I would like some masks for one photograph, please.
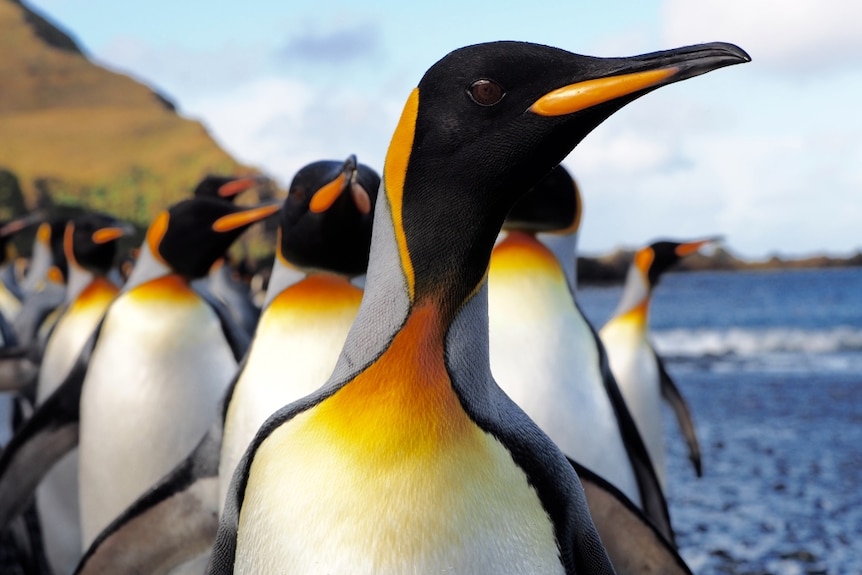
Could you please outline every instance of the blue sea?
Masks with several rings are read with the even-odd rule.
[[[664,276],[654,293],[650,317],[651,336],[670,373],[689,402],[703,448],[704,476],[696,479],[670,410],[666,412],[669,456],[668,500],[682,554],[696,574],[862,574],[862,367],[862,268],[820,270],[672,273]],[[587,314],[599,328],[612,313],[620,297],[620,287],[581,287],[578,298]]]

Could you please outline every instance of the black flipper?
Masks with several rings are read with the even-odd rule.
[[[0,530],[0,544],[7,543],[6,552],[14,557],[11,562],[25,575],[43,575],[51,573],[44,551],[41,531],[34,504],[31,503],[23,514],[16,517],[9,524],[5,533]],[[4,562],[2,566],[8,566]]]
[[[581,480],[593,521],[600,535],[605,548],[618,575],[641,575],[652,574],[675,575],[692,575],[690,570],[676,550],[674,545],[664,537],[634,504],[619,490],[596,474],[570,459],[571,463]]]
[[[106,527],[85,553],[74,572],[81,575],[125,573],[162,573],[208,552],[215,540],[218,527],[218,472],[223,430],[222,420],[218,417],[216,422],[189,456]]]
[[[4,526],[15,516],[22,512],[33,495],[40,481],[56,462],[78,444],[80,405],[81,392],[89,361],[101,328],[100,324],[85,345],[75,364],[63,382],[47,400],[37,408],[32,417],[25,422],[12,438],[0,457],[0,526]]]
[[[687,403],[669,374],[660,356],[653,350],[659,372],[661,393],[663,398],[671,407],[676,417],[679,426],[688,447],[688,456],[694,468],[697,477],[702,477],[702,464],[701,451],[692,417]]]

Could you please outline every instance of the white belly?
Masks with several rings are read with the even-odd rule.
[[[333,306],[315,313],[313,317],[298,318],[294,315],[274,312],[269,307],[262,316],[247,360],[233,393],[225,424],[219,472],[220,490],[219,495],[220,509],[223,508],[225,496],[235,467],[259,428],[271,414],[280,408],[309,394],[325,383],[332,372],[358,309],[358,298],[355,305]]]
[[[114,303],[108,315],[86,376],[81,402],[80,457],[80,484],[83,536],[85,547],[116,516],[188,454],[214,420],[219,402],[236,369],[236,363],[214,312],[199,298],[170,301],[155,299],[136,300],[126,293]]]
[[[601,332],[602,339],[606,346],[610,365],[629,409],[647,448],[662,489],[665,489],[665,455],[664,432],[662,420],[662,404],[658,368],[651,348],[640,330],[630,322],[613,322],[604,327]]]
[[[500,386],[548,435],[566,455],[590,469],[620,489],[637,505],[641,506],[639,489],[619,428],[615,413],[604,387],[596,345],[587,323],[572,302],[571,296],[563,284],[550,285],[534,281],[536,277],[521,273],[515,280],[510,275],[507,281],[496,281],[493,274],[489,282],[490,356],[493,376]]]
[[[39,373],[37,387],[37,404],[40,404],[52,394],[63,381],[75,363],[84,345],[97,325],[104,312],[104,306],[90,306],[87,310],[81,313],[66,313],[61,316],[46,345]]]

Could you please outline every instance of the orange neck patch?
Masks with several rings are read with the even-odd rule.
[[[176,274],[171,274],[151,280],[133,288],[128,295],[138,301],[153,301],[160,300],[176,302],[186,302],[197,301],[201,298],[189,285],[185,279]]]
[[[329,311],[334,307],[348,305],[358,307],[362,297],[362,290],[351,284],[346,278],[331,274],[318,273],[310,275],[282,291],[272,302],[269,307],[274,313],[281,313],[298,307],[309,313],[317,313]]]
[[[72,308],[77,310],[79,308],[88,308],[92,306],[101,306],[106,307],[114,298],[119,292],[119,288],[103,277],[97,276],[85,287],[73,303]]]
[[[411,259],[407,247],[406,234],[404,230],[402,217],[404,184],[415,135],[415,129],[419,103],[419,91],[416,87],[409,96],[392,138],[385,160],[384,171],[384,188],[391,211],[395,236],[402,266],[406,279],[410,301],[413,302],[415,278]]]
[[[512,231],[507,234],[506,238],[495,247],[492,253],[490,269],[491,274],[511,272],[520,274],[532,272],[537,268],[547,273],[558,275],[561,281],[565,281],[565,277],[557,259],[549,249],[531,234],[518,231]]]
[[[470,422],[453,390],[444,362],[444,328],[441,324],[439,311],[432,304],[415,307],[388,348],[374,363],[313,410],[307,424],[324,435],[328,443],[341,449],[345,454],[362,458],[365,465],[397,465],[406,457],[433,457],[467,433]]]
[[[619,317],[619,321],[631,323],[641,326],[645,330],[647,325],[649,308],[649,298],[644,298],[640,303]]]
[[[149,228],[146,235],[146,241],[153,256],[161,263],[166,264],[159,251],[159,246],[168,228],[170,216],[167,211],[163,211],[154,219]]]

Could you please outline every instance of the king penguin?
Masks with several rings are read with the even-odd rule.
[[[242,370],[227,402],[219,471],[220,485],[219,502],[222,506],[235,467],[260,426],[277,409],[307,395],[323,385],[334,368],[341,348],[358,311],[362,290],[350,283],[351,279],[365,273],[369,256],[373,207],[381,179],[370,167],[357,163],[355,155],[343,162],[321,161],[310,164],[297,173],[290,187],[281,215],[275,262],[264,305],[265,311]]]
[[[225,257],[217,259],[206,276],[192,283],[194,288],[211,294],[225,305],[235,323],[247,333],[249,337],[253,334],[261,312],[252,302],[248,287],[234,278],[232,269]],[[219,198],[233,203],[238,195],[259,185],[268,183],[269,179],[264,176],[226,176],[210,174],[203,178],[193,190],[194,197],[204,197]]]
[[[577,235],[582,213],[581,195],[576,184],[564,167],[558,166],[513,206],[503,226],[504,234],[492,253],[488,280],[489,292],[490,353],[492,373],[499,385],[549,436],[566,455],[614,485],[636,506],[643,510],[668,541],[674,541],[667,506],[645,447],[608,366],[605,352],[596,332],[577,304],[575,264]],[[602,532],[602,525],[597,525],[605,542],[615,534]]]
[[[498,388],[490,373],[486,274],[493,245],[505,217],[518,198],[562,160],[584,136],[624,104],[660,86],[748,59],[735,45],[711,44],[622,59],[592,58],[541,45],[501,41],[457,49],[432,66],[408,98],[389,146],[375,212],[367,280],[361,306],[332,374],[324,387],[276,412],[261,428],[234,472],[208,573],[485,573],[582,574],[614,572],[592,522],[578,477],[560,449]]]
[[[245,208],[222,201],[199,197],[179,203],[158,215],[150,226],[130,278],[106,314],[86,371],[80,402],[79,476],[83,542],[86,548],[101,530],[116,516],[187,455],[216,417],[216,408],[244,352],[248,341],[238,342],[238,331],[222,310],[190,288],[190,280],[203,276],[239,235],[252,224],[276,213],[279,205],[269,204]]]
[[[31,414],[36,400],[36,378],[47,338],[58,318],[65,298],[67,267],[63,244],[65,229],[68,218],[56,217],[39,225],[33,245],[29,268],[20,285],[23,297],[20,309],[12,325],[17,344],[16,353],[0,361],[0,388],[17,392],[14,399],[13,428],[17,428],[23,420]]]
[[[63,244],[65,229],[68,218],[53,218],[38,227],[32,250],[29,268],[20,285],[23,297],[21,309],[13,323],[20,345],[31,348],[33,358],[40,360],[46,338],[56,321],[65,298],[67,267]]]
[[[118,239],[133,232],[132,228],[107,215],[93,213],[75,217],[67,223],[64,233],[64,249],[67,263],[68,275],[65,304],[47,340],[37,380],[37,407],[47,399],[65,379],[108,306],[120,289],[106,277],[113,264]],[[43,479],[36,493],[36,506],[44,539],[46,556],[54,573],[70,573],[81,556],[80,514],[78,507],[78,476],[77,453],[74,449],[62,458]]]
[[[637,251],[629,268],[620,301],[612,317],[600,330],[600,336],[607,350],[610,366],[618,382],[626,402],[643,437],[663,490],[666,484],[665,446],[661,402],[663,397],[670,403],[678,419],[689,449],[689,457],[699,477],[701,473],[701,460],[699,444],[687,405],[648,338],[648,318],[651,295],[661,275],[682,258],[697,251],[706,244],[717,241],[713,238],[688,242],[658,241]]]
[[[365,274],[368,259],[374,203],[381,180],[377,173],[351,156],[345,161],[318,161],[301,168],[294,177],[279,216],[279,226],[275,260],[262,314],[248,353],[224,400],[221,419],[186,459],[111,524],[87,550],[77,572],[82,575],[128,572],[150,573],[158,568],[174,568],[171,573],[201,572],[214,540],[220,508],[236,465],[261,424],[278,408],[310,393],[325,383],[336,363],[341,348],[358,311],[362,291],[350,282]],[[218,491],[203,488],[210,481],[218,481]],[[176,509],[188,509],[178,521]],[[202,556],[204,564],[194,569]]]

